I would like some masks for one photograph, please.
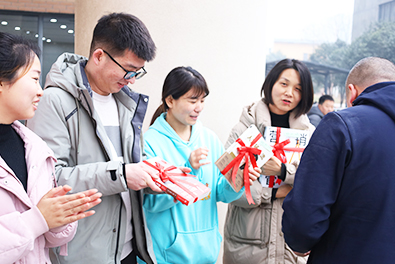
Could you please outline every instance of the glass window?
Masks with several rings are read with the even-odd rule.
[[[54,14],[52,15],[46,14],[42,16],[43,22],[43,48],[42,67],[45,74],[44,77],[48,73],[52,65],[56,60],[58,56],[65,52],[74,53],[74,15],[64,15]]]
[[[10,33],[17,35],[23,36],[27,38],[32,40],[36,40],[38,36],[38,16],[20,15],[16,15],[6,14],[0,13],[0,31]]]
[[[379,22],[384,22],[395,21],[395,1],[390,1],[392,2],[389,2],[379,5]]]
[[[35,13],[29,12],[24,12],[8,11],[0,10],[0,31],[20,35],[32,40],[35,40],[41,48],[42,52],[41,56],[42,72],[41,84],[43,85],[46,75],[49,71],[52,65],[56,60],[58,56],[64,52],[74,52],[74,15],[66,14]]]

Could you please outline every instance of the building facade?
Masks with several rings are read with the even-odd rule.
[[[355,0],[354,3],[353,24],[352,31],[352,41],[353,41],[363,34],[371,25],[378,22],[382,22],[395,21],[395,1],[383,0]]]

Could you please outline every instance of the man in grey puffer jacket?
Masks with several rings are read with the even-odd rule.
[[[146,228],[145,219],[142,209],[143,189],[149,187],[156,191],[160,191],[151,178],[155,176],[148,166],[141,162],[143,155],[141,129],[147,106],[148,97],[131,90],[127,85],[132,84],[146,73],[144,66],[145,62],[154,59],[156,48],[145,25],[137,18],[129,14],[121,13],[112,13],[101,18],[94,30],[89,59],[78,55],[68,53],[62,54],[54,64],[47,76],[44,95],[34,119],[28,121],[27,126],[44,139],[54,152],[57,159],[56,168],[57,181],[60,185],[69,184],[75,192],[96,187],[103,195],[101,204],[95,207],[96,214],[85,220],[80,221],[76,236],[68,245],[68,256],[59,256],[59,249],[54,250],[50,260],[54,263],[71,264],[123,263],[136,263],[136,255],[147,263],[156,263],[149,232]]]
[[[334,100],[332,96],[328,95],[322,95],[319,99],[319,100],[318,104],[313,105],[311,109],[307,114],[309,118],[311,124],[312,124],[316,127],[317,127],[322,118],[328,113],[333,111],[334,109]]]

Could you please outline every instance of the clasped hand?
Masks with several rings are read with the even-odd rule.
[[[93,215],[96,211],[85,211],[100,203],[102,194],[97,191],[99,190],[93,189],[69,195],[65,195],[72,189],[69,185],[64,185],[52,189],[43,196],[38,203],[37,206],[47,223],[49,229],[56,228],[84,218]]]

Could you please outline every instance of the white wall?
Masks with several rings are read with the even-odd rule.
[[[179,66],[191,66],[200,72],[205,78],[209,86],[210,94],[207,98],[205,107],[200,119],[205,125],[217,133],[222,142],[225,142],[231,129],[239,119],[242,107],[260,98],[260,90],[264,80],[265,68],[265,26],[266,0],[201,0],[197,1],[187,0],[176,0],[126,1],[122,0],[100,1],[94,5],[89,0],[76,0],[76,7],[75,28],[76,52],[84,55],[88,53],[93,27],[101,16],[110,12],[129,12],[140,18],[148,28],[157,46],[157,55],[155,60],[146,64],[147,75],[135,83],[131,88],[150,96],[150,102],[143,130],[147,129],[152,115],[160,103],[162,85],[166,75],[173,68]],[[219,203],[220,231],[223,232],[223,224],[226,212],[226,205]],[[218,263],[222,263],[222,252],[219,257]]]

